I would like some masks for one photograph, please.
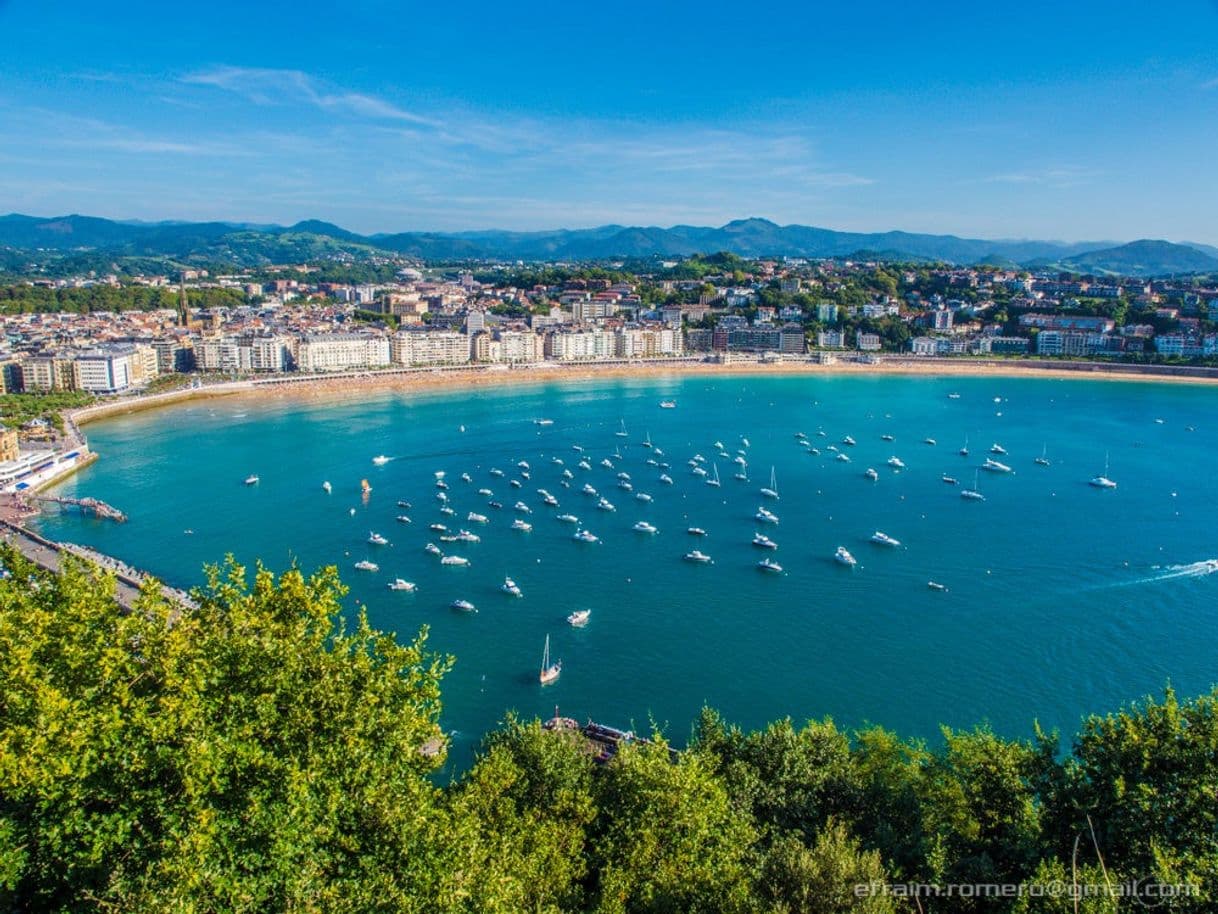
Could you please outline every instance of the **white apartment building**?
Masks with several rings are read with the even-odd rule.
[[[143,374],[143,359],[134,346],[120,345],[81,352],[74,358],[77,388],[97,394],[111,394],[126,390]]]
[[[348,333],[306,334],[300,341],[297,351],[297,362],[299,370],[306,372],[319,372],[353,370],[385,367],[390,364],[390,342],[387,337]]]
[[[544,357],[544,338],[533,331],[502,331],[496,335],[500,346],[499,361],[511,363],[529,363],[541,361]]]
[[[390,341],[390,359],[394,364],[407,365],[433,365],[460,364],[470,361],[471,345],[469,337],[463,333],[448,331],[418,330],[403,330],[394,334]]]

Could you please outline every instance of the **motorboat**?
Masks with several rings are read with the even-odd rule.
[[[596,507],[600,510],[611,512],[617,511],[614,505],[603,497],[598,500]]]
[[[478,543],[481,541],[480,536],[467,530],[460,530],[456,535],[455,539],[460,542],[473,543]]]
[[[639,492],[635,494],[636,500],[646,503],[651,503],[653,500],[653,498],[649,493]]]
[[[943,584],[932,580],[928,582],[928,588],[936,591],[945,592],[947,591],[947,587]]]
[[[664,484],[669,485],[673,485],[674,483],[672,478],[666,474],[661,474],[659,477],[659,481]]]
[[[453,609],[465,612],[476,612],[476,607],[472,602],[462,599],[458,599],[450,602],[450,607]]]
[[[588,623],[591,613],[591,609],[585,609],[572,612],[566,618],[568,623],[574,627],[583,627]]]
[[[835,459],[840,462],[851,462],[850,457],[844,453],[838,453]]]
[[[698,550],[694,550],[684,555],[684,560],[689,562],[706,564],[713,562],[710,556]]]
[[[249,486],[257,485],[260,481],[260,477],[255,474],[251,474],[244,479],[244,485]]]
[[[429,529],[436,532],[447,532],[448,529],[446,525],[441,523],[433,523],[429,525]]]
[[[706,536],[707,532],[702,528],[694,526],[696,527],[689,527],[686,532],[690,535],[699,536]]]
[[[406,515],[398,515],[396,518],[397,522],[404,524],[411,524],[412,522],[411,518]]]
[[[488,524],[488,519],[485,515],[470,511],[467,516],[467,521],[475,523],[484,524]]]
[[[424,551],[432,555],[443,555],[440,549],[432,543],[427,543],[424,548]]]
[[[332,491],[332,484],[328,481],[324,481],[322,485],[323,490],[329,495]]]
[[[777,525],[780,522],[778,516],[763,507],[759,507],[757,512],[754,517],[757,522],[768,523]]]
[[[380,466],[386,464],[392,459],[384,454],[378,455],[372,458],[374,465]]]
[[[768,557],[758,562],[756,566],[759,570],[772,573],[783,573],[783,568],[779,563]]]
[[[573,539],[577,541],[590,544],[599,542],[599,537],[585,529],[581,529],[574,534]]]
[[[522,501],[517,501],[513,507],[516,512],[528,514],[532,513],[530,507]]]
[[[500,588],[503,592],[512,596],[519,597],[523,595],[521,589],[511,577],[505,577],[504,581]]]
[[[946,474],[944,474],[941,478],[945,484],[953,485],[957,485],[958,481],[956,478]]]
[[[596,489],[591,485],[586,483],[581,490],[583,494],[593,497],[597,497],[598,493]]]
[[[556,519],[561,522],[567,523],[578,524],[579,520],[577,516],[567,513],[569,514],[564,514],[558,515]]]
[[[886,462],[888,466],[898,469],[902,469],[906,467],[903,461],[899,457],[891,456]]]
[[[857,561],[847,549],[843,546],[838,546],[834,554],[834,560],[841,564],[852,567],[856,565]]]
[[[752,540],[752,545],[765,548],[777,550],[778,544],[769,538],[760,533],[756,533]]]
[[[987,458],[980,468],[990,472],[1001,473],[1008,473],[1012,472],[1011,467],[991,458]]]
[[[660,408],[667,409],[675,409],[677,405],[675,401],[671,400],[664,400],[659,403]]]
[[[510,526],[512,529],[524,532],[529,532],[533,529],[531,524],[520,519],[515,519]]]
[[[455,555],[449,555],[444,557],[440,560],[442,565],[457,566],[468,566],[470,563],[468,559],[464,557]]]
[[[891,442],[895,440],[894,435],[886,433],[881,435],[881,440],[887,442]]]
[[[649,534],[655,534],[659,531],[655,526],[648,522],[643,520],[640,520],[633,525],[632,529],[637,532]]]
[[[375,563],[368,560],[361,560],[354,563],[354,567],[359,570],[374,572],[379,571],[379,566]]]
[[[854,438],[848,435],[843,438],[843,443],[849,446],[853,446],[857,444]]]
[[[872,481],[877,481],[879,477],[878,472],[873,468],[868,468],[864,474],[865,478]]]
[[[871,542],[876,544],[893,547],[898,547],[902,544],[898,540],[880,531],[875,531],[870,538]]]
[[[997,443],[993,443],[990,448],[990,453],[997,455],[1007,455],[1007,450]]]
[[[493,492],[490,488],[479,488],[478,493],[479,495],[488,498],[493,497]]]
[[[371,532],[368,538],[367,542],[374,545],[388,545],[389,541],[383,536],[375,532]]]
[[[403,508],[408,510],[411,509],[412,505],[409,501],[403,500],[398,500],[396,504],[399,508]]]
[[[412,592],[416,590],[416,584],[397,577],[394,581],[388,584],[388,589],[395,591],[408,592]]]

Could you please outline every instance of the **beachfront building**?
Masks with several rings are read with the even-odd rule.
[[[410,366],[449,365],[461,364],[470,361],[471,353],[470,339],[466,334],[452,331],[442,331],[418,329],[410,329],[396,332],[390,340],[390,357],[393,364]]]
[[[112,394],[125,391],[135,384],[143,380],[146,367],[143,354],[133,345],[115,345],[81,352],[74,357],[77,389],[97,394]]]
[[[76,389],[76,377],[75,366],[72,359],[61,355],[40,355],[26,359],[21,365],[21,378],[22,390],[29,392],[44,392],[70,390]]]
[[[561,331],[553,333],[548,337],[546,353],[549,358],[558,361],[577,361],[610,359],[616,356],[617,346],[615,332],[598,328],[580,331]]]
[[[845,344],[844,333],[839,330],[823,330],[818,332],[817,337],[817,347],[824,348],[839,349],[844,348]]]
[[[879,351],[881,348],[881,337],[877,334],[859,332],[856,337],[857,347],[860,351]]]
[[[307,334],[300,340],[297,350],[297,362],[299,370],[306,372],[322,372],[356,370],[386,367],[391,362],[390,343],[388,337],[353,333],[328,333],[324,334]]]
[[[499,345],[495,361],[511,363],[532,363],[542,361],[545,355],[544,337],[530,330],[522,330],[508,331],[499,331],[495,336]]]

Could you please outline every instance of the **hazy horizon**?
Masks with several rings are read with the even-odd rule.
[[[508,8],[478,3],[461,11],[351,0],[340,13],[306,0],[291,15],[223,0],[206,9],[171,9],[142,0],[115,9],[73,1],[51,7],[0,0],[10,68],[0,96],[0,211],[55,215],[74,213],[144,221],[236,221],[287,225],[318,218],[357,232],[539,230],[620,225],[719,225],[758,212],[775,222],[862,232],[902,231],[976,238],[1080,241],[1160,238],[1218,245],[1218,174],[1211,163],[1218,141],[1218,6],[1210,0],[1185,0],[1166,15],[1135,2],[1024,5],[1017,9],[946,3],[925,9],[878,3],[864,20],[843,7],[776,2],[728,17],[686,1],[660,7],[628,2],[609,21],[595,11],[546,2]]]

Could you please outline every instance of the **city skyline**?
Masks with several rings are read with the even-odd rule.
[[[27,2],[0,3],[12,74],[1,91],[0,210],[50,216],[76,212],[122,219],[280,223],[318,217],[360,232],[580,228],[601,225],[717,225],[746,216],[853,231],[905,230],[976,237],[1127,241],[1142,236],[1218,244],[1210,213],[1218,199],[1218,179],[1208,164],[1218,140],[1218,71],[1211,50],[1218,35],[1218,4],[1182,3],[1172,17],[1151,15],[1135,3],[1083,4],[1066,12],[1035,4],[1018,12],[948,6],[914,12],[883,4],[862,21],[842,9],[775,4],[729,21],[692,4],[622,7],[614,21],[547,3],[516,11],[476,6],[457,22],[441,10],[419,7],[402,16],[383,3],[351,2],[337,23],[306,2],[292,19],[222,3],[197,14],[132,3],[123,15],[69,3],[55,16]]]

